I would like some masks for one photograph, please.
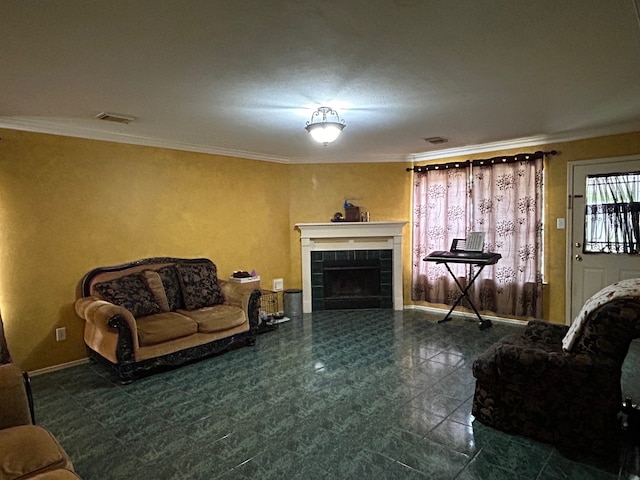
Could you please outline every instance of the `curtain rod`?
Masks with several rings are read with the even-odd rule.
[[[488,159],[468,160],[460,162],[454,162],[439,164],[431,164],[406,168],[406,172],[423,172],[431,170],[435,170],[459,168],[465,168],[470,165],[481,166],[489,164],[504,163],[511,163],[519,161],[526,161],[541,158],[546,155],[555,155],[558,153],[555,149],[550,151],[538,151],[531,153],[521,153],[509,156],[501,156],[493,157]]]

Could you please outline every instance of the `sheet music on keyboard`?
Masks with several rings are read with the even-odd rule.
[[[467,251],[482,252],[484,248],[485,236],[485,232],[471,232],[466,239],[465,247],[463,250]]]

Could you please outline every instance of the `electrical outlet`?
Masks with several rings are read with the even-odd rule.
[[[276,278],[278,279],[273,279],[273,283],[272,288],[273,291],[282,291],[284,287],[284,283],[282,278]]]
[[[62,328],[57,328],[55,331],[56,337],[56,341],[61,341],[66,340],[66,327],[60,327]]]

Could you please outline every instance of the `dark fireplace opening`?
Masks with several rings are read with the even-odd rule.
[[[380,308],[381,302],[380,259],[353,259],[351,260],[324,260],[323,265],[324,310],[339,309],[368,308]]]
[[[386,249],[376,250],[345,250],[311,251],[311,265],[312,311],[344,309],[375,308],[393,308],[393,257],[392,250]]]

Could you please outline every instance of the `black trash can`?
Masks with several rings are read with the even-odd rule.
[[[302,290],[298,289],[288,289],[283,292],[284,313],[286,317],[292,318],[302,316]]]

